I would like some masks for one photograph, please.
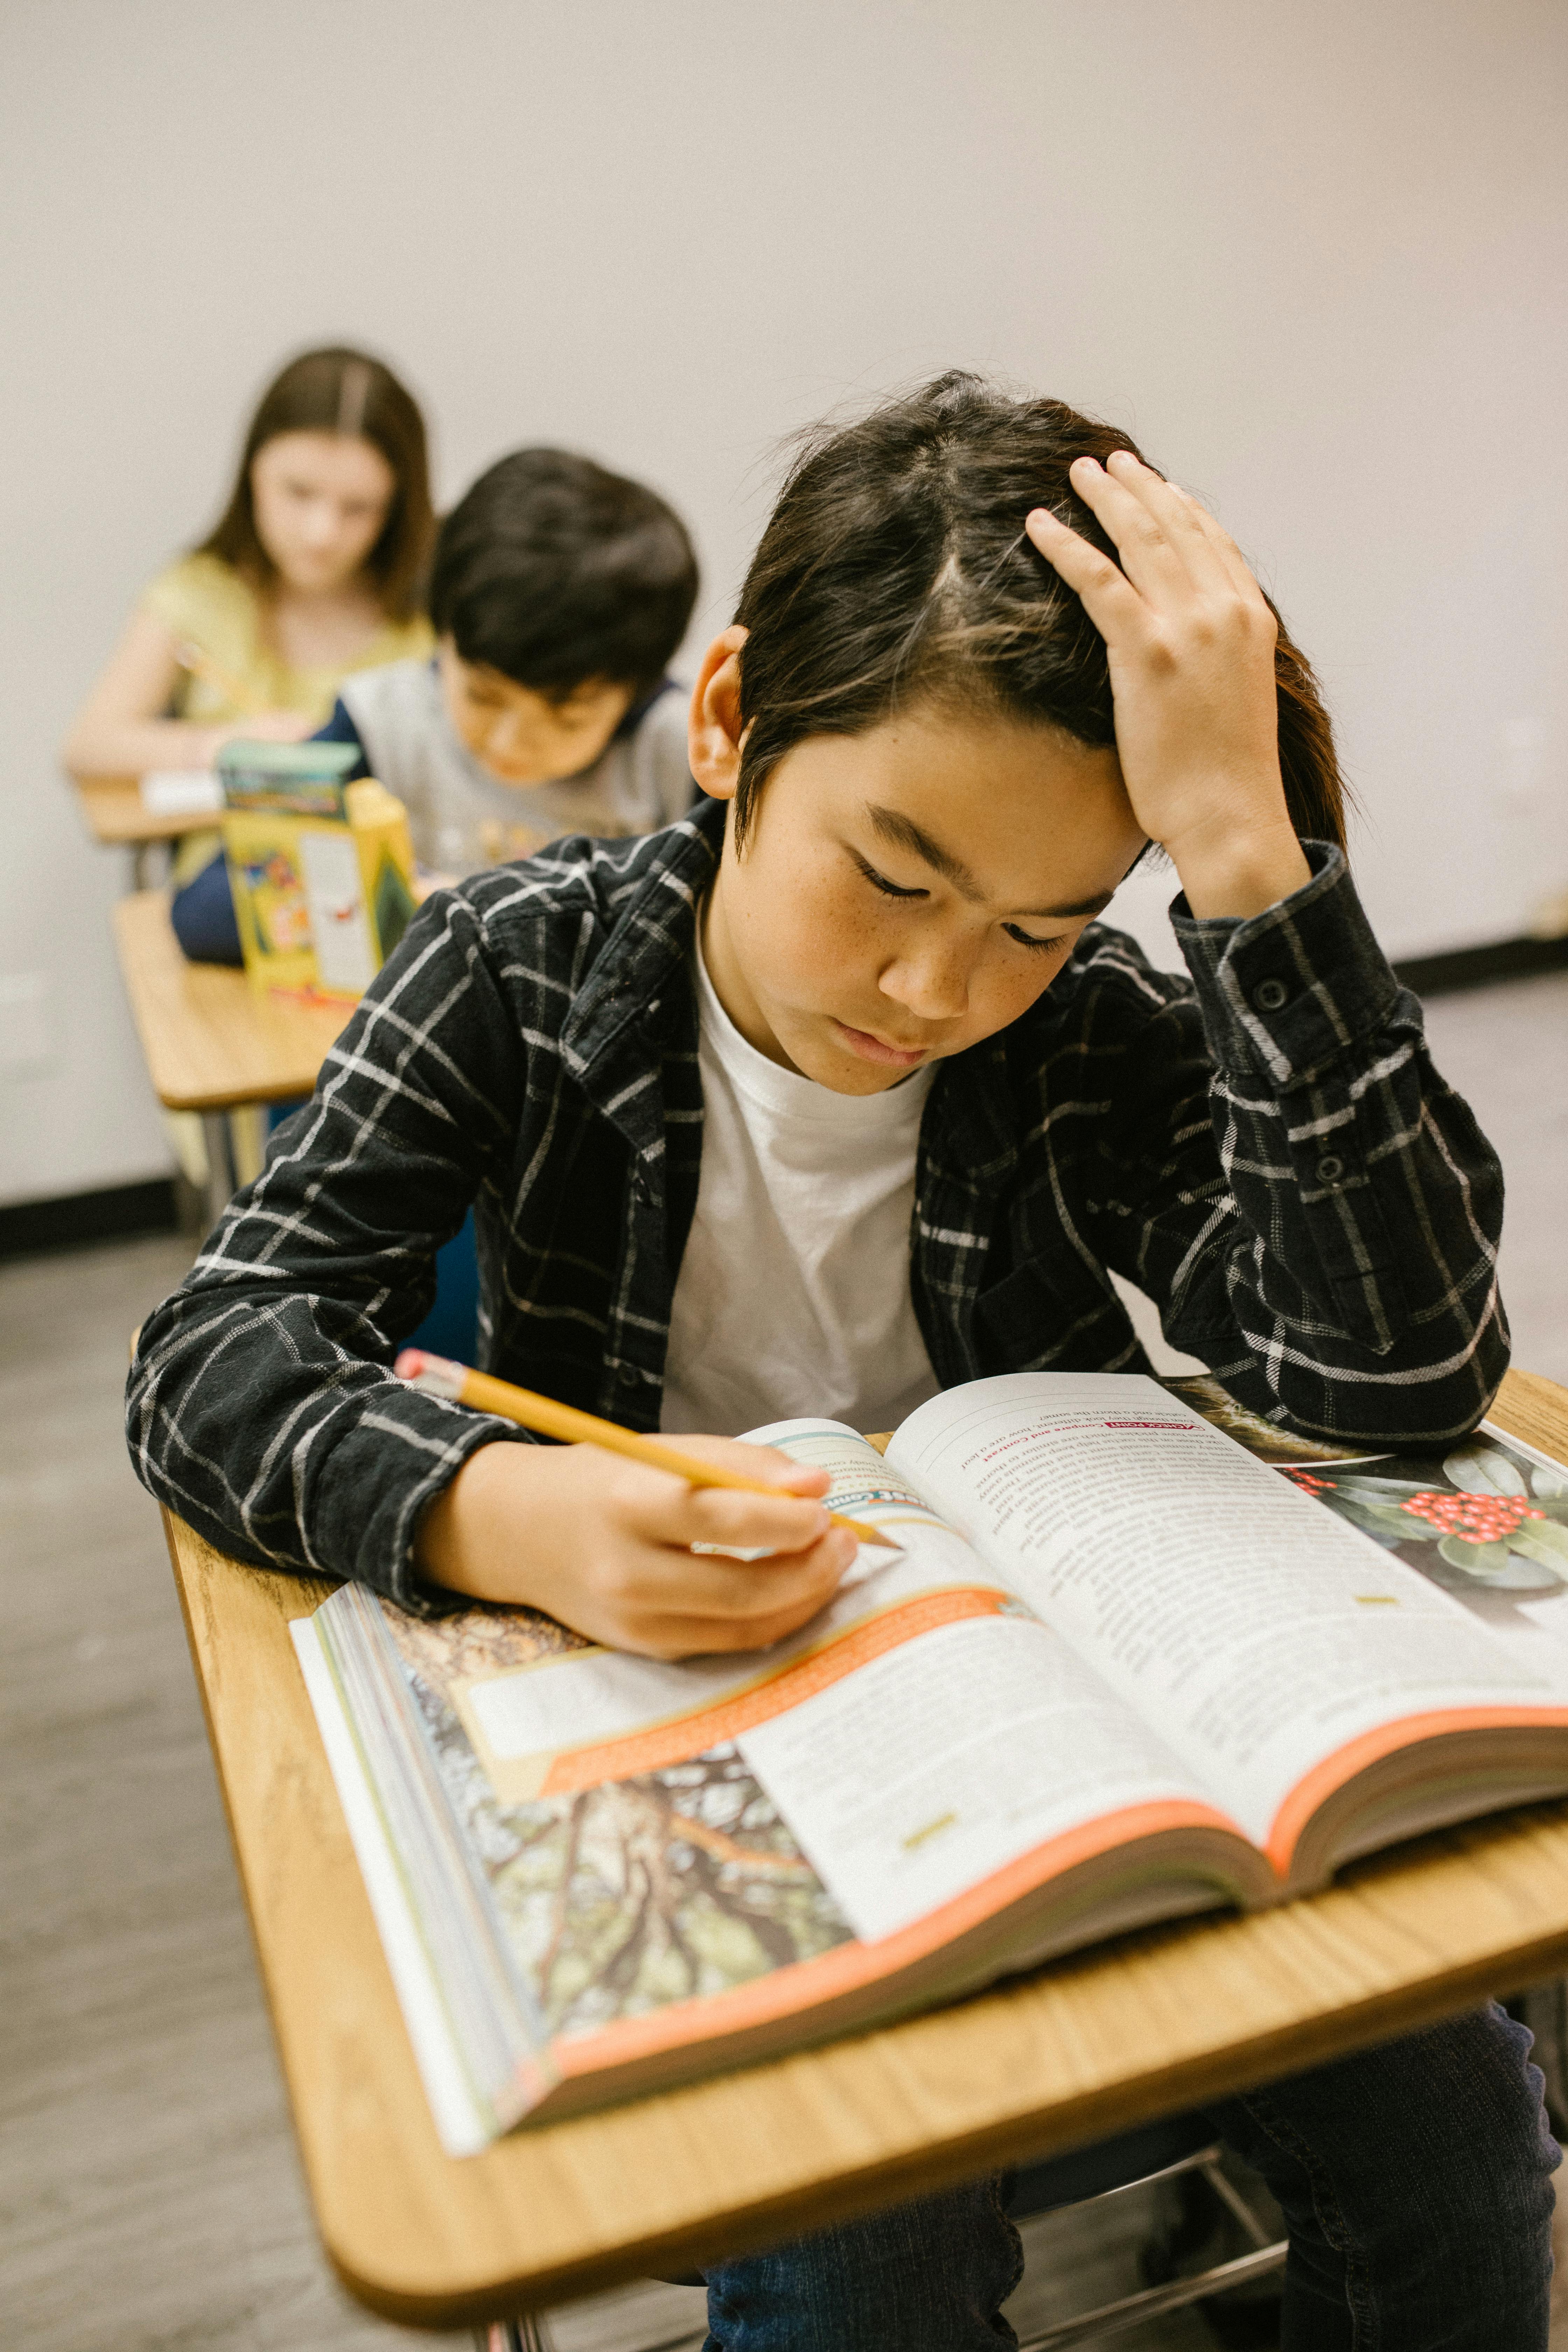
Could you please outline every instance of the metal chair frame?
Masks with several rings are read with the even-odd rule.
[[[1021,2341],[1018,2352],[1066,2352],[1067,2347],[1108,2338],[1139,2324],[1279,2270],[1287,2260],[1288,2242],[1271,2242],[1268,2230],[1221,2168],[1219,2146],[1215,2143],[1197,2150],[1160,2169],[1076,2202],[1085,2207],[1154,2183],[1198,2171],[1250,2241],[1254,2251],[1212,2267],[1202,2273],[1147,2288],[1050,2326]],[[547,2317],[541,2315],[497,2323],[475,2332],[476,2352],[554,2352]],[[646,2344],[638,2352],[694,2352],[705,2341],[706,2327]]]

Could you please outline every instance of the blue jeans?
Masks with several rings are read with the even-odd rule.
[[[1546,2352],[1553,2170],[1562,2158],[1547,2126],[1530,2033],[1494,2005],[1206,2109],[1216,2134],[1263,2175],[1287,2216],[1291,2247],[1285,2274],[1281,2352]],[[710,2352],[990,2352],[1017,2340],[998,2309],[1016,2285],[1024,2266],[1018,2237],[1003,2207],[1004,2178],[995,2176],[709,2270]]]

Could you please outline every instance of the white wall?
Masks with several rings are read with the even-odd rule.
[[[996,370],[1121,420],[1235,528],[1322,672],[1369,818],[1358,844],[1363,885],[1389,946],[1411,953],[1517,932],[1567,872],[1562,663],[1568,514],[1560,401],[1568,364],[1563,299],[1566,16],[1548,0],[773,0],[765,9],[686,0],[10,0],[0,16],[0,169],[5,197],[4,706],[0,982],[45,976],[47,1053],[0,1081],[0,1200],[62,1192],[153,1173],[167,1163],[106,940],[121,861],[85,842],[54,749],[142,580],[214,514],[248,403],[281,357],[311,341],[361,339],[390,356],[429,404],[443,497],[509,445],[558,438],[653,479],[692,520],[707,569],[703,625],[721,619],[766,506],[778,437],[819,413],[955,362]]]

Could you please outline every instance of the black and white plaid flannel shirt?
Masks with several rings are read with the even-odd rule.
[[[328,1055],[313,1100],[278,1131],[262,1175],[236,1199],[183,1286],[144,1324],[129,1388],[129,1444],[146,1486],[216,1544],[257,1564],[362,1580],[424,1613],[453,1604],[422,1580],[411,1556],[419,1513],[478,1445],[523,1433],[407,1388],[391,1374],[392,1356],[432,1301],[434,1255],[475,1203],[481,1283],[481,1361],[489,1370],[643,1430],[657,1429],[674,1281],[697,1198],[702,1115],[691,963],[696,908],[716,865],[723,811],[710,803],[666,832],[630,842],[566,841],[527,863],[479,875],[428,901]],[[1245,922],[1174,919],[1194,979],[1152,971],[1128,937],[1094,926],[1045,996],[1012,1027],[940,1066],[922,1120],[910,1244],[911,1292],[941,1384],[1007,1370],[1147,1369],[1110,1269],[1155,1299],[1170,1342],[1205,1360],[1238,1398],[1272,1419],[1325,1437],[1420,1444],[1467,1431],[1484,1412],[1506,1365],[1509,1341],[1495,1283],[1501,1173],[1470,1112],[1429,1066],[1417,1003],[1399,987],[1373,939],[1339,852],[1312,846],[1313,880],[1283,903]]]

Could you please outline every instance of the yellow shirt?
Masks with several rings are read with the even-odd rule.
[[[331,715],[341,680],[346,674],[430,654],[435,641],[428,621],[421,614],[405,623],[384,622],[351,663],[296,668],[284,662],[267,643],[262,606],[254,591],[227,563],[210,554],[191,554],[167,568],[148,585],[140,608],[153,614],[181,639],[194,642],[221,671],[255,698],[255,708],[301,711],[321,725]],[[195,724],[214,724],[248,715],[241,703],[215,681],[183,671],[175,692],[174,715]]]

